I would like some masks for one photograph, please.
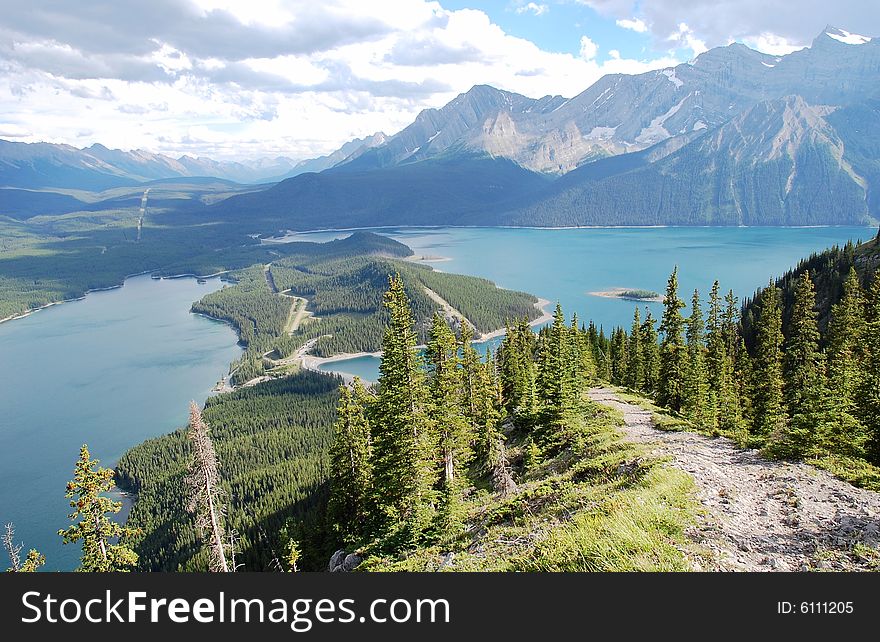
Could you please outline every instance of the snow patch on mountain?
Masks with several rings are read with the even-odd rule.
[[[674,84],[676,88],[680,88],[684,84],[682,80],[676,77],[676,73],[674,68],[669,68],[661,71],[662,74],[667,77],[668,80]]]
[[[826,31],[825,34],[834,39],[842,43],[850,45],[858,45],[865,44],[872,41],[872,38],[852,33],[842,29],[834,28]]]

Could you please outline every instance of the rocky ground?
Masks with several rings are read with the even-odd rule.
[[[694,548],[687,553],[692,557],[695,570],[748,571],[880,570],[880,493],[863,490],[835,478],[828,473],[805,464],[764,460],[756,450],[743,450],[727,438],[713,438],[690,432],[665,432],[653,428],[653,414],[635,405],[621,401],[610,388],[594,388],[590,393],[591,399],[622,411],[625,419],[624,431],[630,440],[654,445],[658,454],[670,456],[672,465],[690,474],[695,481],[703,510],[698,524],[689,532]]]

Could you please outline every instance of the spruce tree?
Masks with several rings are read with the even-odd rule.
[[[522,319],[506,329],[505,338],[498,350],[500,379],[504,404],[510,414],[528,417],[534,412],[537,398],[536,387],[537,374],[535,360],[536,338],[529,325],[527,319]]]
[[[699,292],[695,288],[692,299],[691,313],[686,322],[687,356],[687,363],[683,393],[682,409],[688,418],[699,425],[706,425],[707,382],[708,378],[706,363],[706,349],[704,336],[705,324],[701,307]]]
[[[415,541],[433,519],[433,465],[432,456],[435,451],[432,426],[428,411],[428,392],[421,358],[416,348],[417,342],[413,316],[401,276],[397,274],[389,277],[389,289],[384,296],[384,304],[388,312],[389,322],[383,337],[377,400],[372,406],[371,426],[373,430],[374,478],[377,489],[381,489],[380,507],[392,523],[399,523],[411,541]]]
[[[646,307],[646,316],[640,330],[641,336],[641,346],[643,354],[643,378],[639,387],[645,394],[652,395],[656,392],[659,373],[659,349],[657,332],[655,326],[656,322],[652,316],[650,310]]]
[[[597,369],[597,374],[599,374],[599,366],[602,362],[602,357],[598,331],[593,321],[591,319],[587,332],[587,337],[592,353],[594,363]]]
[[[880,268],[874,274],[872,283],[868,290],[865,303],[866,315],[864,349],[865,354],[864,361],[862,387],[860,398],[860,412],[869,440],[869,458],[876,464],[880,464]]]
[[[330,450],[330,493],[327,511],[331,529],[345,544],[355,544],[369,532],[374,511],[374,495],[372,461],[372,441],[370,424],[368,420],[370,397],[359,378],[355,377],[351,387],[343,384],[340,388],[340,395],[334,432],[335,438]]]
[[[829,415],[822,438],[822,447],[832,453],[854,456],[863,456],[869,436],[859,416],[858,402],[859,392],[863,390],[864,372],[862,364],[865,354],[866,323],[862,289],[855,269],[851,268],[843,284],[843,293],[839,302],[832,307],[827,336],[829,407]]]
[[[731,392],[732,381],[728,378],[729,368],[729,358],[724,334],[719,283],[716,279],[713,285],[709,298],[708,316],[706,342],[707,347],[706,356],[707,373],[706,426],[715,431],[720,430],[724,414],[730,411],[725,406],[725,399]]]
[[[676,267],[669,278],[663,303],[664,311],[660,326],[662,337],[659,354],[659,368],[657,390],[657,400],[660,405],[675,411],[681,410],[683,402],[685,379],[687,368],[687,354],[683,336],[684,322],[681,312],[685,305],[678,296],[678,276]]]
[[[756,321],[756,342],[753,366],[753,416],[751,436],[762,445],[767,438],[784,430],[787,422],[783,399],[783,383],[782,364],[783,350],[782,315],[779,289],[772,282],[761,293],[758,300],[758,315]]]
[[[644,352],[642,344],[642,324],[638,307],[635,308],[632,326],[628,339],[627,352],[627,372],[625,384],[633,390],[639,390],[643,384],[644,378]]]
[[[581,328],[580,330],[572,329],[572,341],[578,344],[579,363],[577,368],[578,374],[578,386],[591,384],[595,380],[597,373],[597,367],[590,335],[585,329]]]
[[[436,439],[440,461],[440,473],[437,482],[441,493],[440,528],[447,532],[457,524],[460,507],[460,496],[465,484],[464,472],[472,456],[471,445],[476,434],[468,421],[461,403],[462,371],[460,367],[459,348],[456,337],[444,319],[438,314],[434,315],[426,352],[430,376],[430,411],[436,430]]]
[[[612,334],[610,350],[611,372],[611,382],[617,385],[625,385],[625,381],[627,373],[628,356],[627,353],[627,341],[626,332],[621,328],[615,328]]]
[[[546,412],[558,417],[570,407],[573,395],[572,384],[568,365],[570,360],[570,345],[568,339],[568,332],[561,306],[557,304],[552,325],[546,331],[545,337],[540,354],[538,396]]]
[[[816,434],[824,423],[823,417],[827,396],[824,361],[819,346],[820,335],[817,321],[815,287],[807,271],[798,280],[795,286],[793,310],[788,328],[788,337],[785,343],[784,368],[784,397],[790,420],[787,426],[779,433],[771,435],[765,448],[771,454],[778,457],[799,458],[811,452],[815,443]]]
[[[69,516],[73,523],[69,528],[57,531],[65,544],[82,542],[81,572],[127,572],[137,564],[137,554],[125,545],[118,543],[118,538],[134,535],[135,531],[110,519],[107,514],[117,514],[123,505],[103,495],[113,489],[113,470],[99,467],[99,461],[92,459],[87,446],[83,445],[75,467],[73,480],[67,483],[66,497],[71,498],[70,505],[73,510]]]

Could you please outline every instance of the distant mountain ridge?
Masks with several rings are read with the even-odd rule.
[[[782,225],[859,224],[880,220],[880,40],[829,26],[805,49],[781,57],[763,54],[738,43],[709,50],[688,63],[636,75],[608,74],[575,97],[550,96],[534,99],[481,84],[440,108],[423,110],[410,125],[391,137],[380,133],[351,142],[327,156],[294,164],[275,177],[285,179],[265,190],[234,196],[201,214],[251,221],[256,231],[425,224],[586,225]],[[157,159],[144,152],[116,152],[97,146],[82,150],[61,146],[31,147],[47,153],[30,162],[14,155],[22,150],[0,142],[0,187],[9,175],[39,178],[56,170],[70,182],[99,171],[104,180],[123,180],[120,175],[149,177],[147,171],[189,173],[200,171],[220,173],[226,166],[202,159]]]
[[[262,192],[233,197],[219,206],[225,216],[242,215],[290,229],[392,225],[445,224],[566,226],[573,225],[784,225],[861,224],[880,219],[880,41],[828,26],[807,49],[784,56],[770,56],[737,44],[716,48],[676,67],[634,75],[607,75],[573,99],[554,96],[534,99],[486,86],[476,86],[441,108],[425,110],[405,130],[320,174],[320,189],[307,189],[319,179],[297,177]]]
[[[69,145],[45,143],[25,143],[0,140],[0,186],[29,189],[51,188],[80,189],[95,191],[164,179],[202,177],[213,177],[244,184],[273,183],[307,172],[318,172],[351,158],[374,146],[384,142],[385,134],[378,133],[371,136],[351,141],[327,156],[297,162],[285,156],[247,161],[219,161],[204,157],[181,156],[177,158],[141,150],[126,151],[111,149],[97,143],[81,149]]]

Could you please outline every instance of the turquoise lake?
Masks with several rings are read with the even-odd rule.
[[[417,255],[452,259],[429,264],[438,270],[486,277],[502,287],[526,291],[560,304],[569,318],[575,311],[583,322],[593,320],[607,331],[615,326],[630,327],[635,306],[648,307],[656,319],[661,315],[661,303],[641,303],[589,295],[617,287],[652,290],[662,294],[672,267],[679,265],[680,297],[689,303],[694,289],[699,289],[704,302],[715,278],[724,292],[731,288],[741,300],[812,253],[849,240],[867,239],[876,234],[876,229],[859,227],[789,228],[659,228],[518,229],[508,228],[417,228],[376,230],[411,246]],[[322,369],[353,374],[374,381],[378,372],[378,358],[362,357],[323,365]],[[295,235],[301,239],[327,240],[348,234],[344,232],[320,232]]]
[[[186,424],[190,399],[201,403],[240,352],[235,333],[228,325],[189,313],[191,303],[222,285],[217,278],[200,285],[193,279],[154,280],[144,276],[128,279],[123,288],[91,293],[83,300],[50,307],[28,317],[0,324],[0,409],[0,523],[15,522],[17,540],[44,553],[48,570],[70,570],[78,564],[80,551],[76,544],[63,546],[55,531],[66,526],[70,509],[64,492],[83,442],[104,466],[112,466],[127,449],[150,437],[168,433]]]
[[[129,279],[123,288],[89,294],[84,300],[47,308],[26,318],[0,323],[0,523],[15,522],[17,540],[46,554],[48,570],[73,569],[77,564],[79,549],[62,545],[55,531],[66,526],[69,509],[64,492],[81,444],[86,442],[103,465],[112,466],[127,449],[148,438],[169,432],[185,424],[189,400],[203,401],[240,352],[230,326],[189,313],[191,303],[222,285],[216,278],[203,285],[191,279],[157,281],[145,276]],[[576,311],[582,320],[593,319],[606,328],[630,323],[635,303],[592,296],[587,293],[618,287],[651,289],[662,293],[671,268],[678,263],[683,297],[688,300],[695,286],[705,296],[715,277],[743,298],[811,253],[837,243],[874,236],[874,228],[834,228],[644,228],[544,230],[489,228],[394,229],[382,231],[412,247],[418,255],[443,256],[452,260],[430,264],[437,269],[486,277],[505,287],[527,291],[563,305],[568,315]],[[329,364],[328,369],[353,373],[372,381],[376,376],[378,360],[369,357]],[[324,232],[291,237],[319,241],[346,236],[349,232]],[[647,304],[658,317],[660,304]]]

